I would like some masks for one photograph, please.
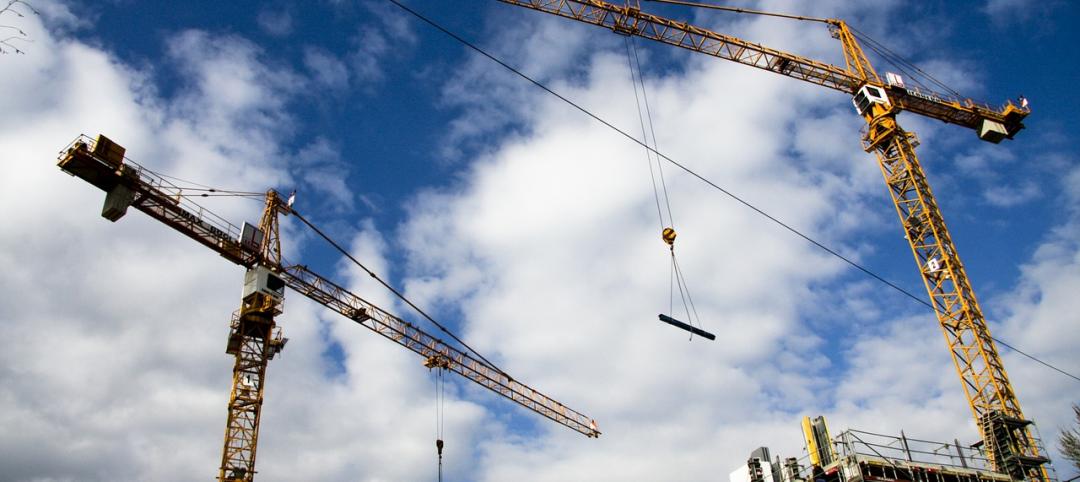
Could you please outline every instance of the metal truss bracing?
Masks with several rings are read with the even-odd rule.
[[[999,109],[984,104],[903,86],[901,82],[883,84],[849,27],[838,19],[821,19],[842,44],[846,68],[831,65],[641,11],[637,1],[628,0],[621,6],[598,0],[498,0],[505,3],[607,28],[623,35],[633,35],[698,52],[852,94],[874,85],[882,102],[874,107],[856,107],[870,125],[864,140],[865,150],[875,152],[925,283],[976,420],[986,443],[995,443],[984,417],[997,411],[1017,420],[1024,419],[964,270],[914,152],[915,137],[896,126],[895,115],[903,110],[977,130],[981,138],[994,142],[1013,137],[1030,111],[1009,101]],[[1046,470],[1037,465],[1042,459],[1024,424],[1008,424],[1014,436],[1006,437],[1019,450],[1025,466],[1047,479]],[[998,470],[1006,470],[1003,460],[996,460]]]
[[[118,199],[130,194],[130,205],[207,247],[233,263],[249,268],[260,265],[277,274],[290,288],[344,315],[370,329],[424,357],[424,365],[455,372],[541,415],[589,437],[600,436],[595,422],[584,415],[447,345],[437,338],[365,301],[304,267],[294,265],[287,270],[282,266],[276,214],[289,214],[291,209],[276,192],[268,191],[266,207],[260,227],[264,236],[260,247],[240,243],[241,229],[181,195],[181,189],[155,173],[123,158],[122,151],[113,158],[98,152],[97,143],[112,144],[102,137],[97,141],[80,135],[60,155],[59,168],[107,192],[106,206],[113,221],[122,217],[124,209],[110,205],[108,197],[121,190]],[[236,356],[229,416],[219,480],[249,480],[253,475],[266,364],[286,343],[274,329],[273,317],[281,312],[279,303],[256,294],[247,299],[233,326],[227,352]]]
[[[993,441],[983,421],[989,414],[1000,412],[1018,420],[1024,417],[966,273],[914,149],[917,141],[914,135],[902,130],[890,114],[873,121],[864,138],[864,147],[876,154],[880,167],[938,319],[976,421],[983,429],[983,438],[988,444]],[[1025,455],[1039,457],[1038,448],[1032,444],[1018,446]],[[1016,427],[1023,432],[1022,440],[1031,440],[1026,427]],[[990,456],[994,458],[994,450],[989,450]]]
[[[232,262],[247,267],[252,266],[258,259],[259,253],[244,249],[239,242],[240,228],[215,215],[198,204],[181,196],[182,190],[161,176],[130,161],[117,166],[111,166],[101,160],[94,153],[96,141],[85,136],[79,136],[64,152],[59,163],[60,167],[71,174],[80,177],[107,192],[119,185],[129,188],[135,193],[131,206],[213,250]]]
[[[838,20],[829,20],[831,26],[837,28],[843,44],[846,62],[851,68],[845,68],[775,49],[692,25],[645,12],[632,5],[621,6],[598,0],[497,0],[504,3],[519,6],[610,29],[624,35],[633,35],[787,76],[852,95],[867,83],[889,88],[890,98],[905,110],[976,130],[984,117],[1010,126],[1018,125],[1029,111],[1009,103],[1000,109],[969,100],[917,89],[883,85],[844,23]],[[1013,133],[1022,127],[1010,128]]]
[[[245,482],[253,480],[255,472],[255,462],[267,364],[281,345],[281,338],[274,339],[274,313],[271,307],[256,305],[242,308],[233,320],[227,351],[235,356],[231,393],[228,406],[229,411],[226,426],[222,459],[218,480],[230,482]]]
[[[597,0],[498,0],[506,3],[516,5],[607,28],[626,35],[634,35],[781,74],[851,94],[862,85],[862,81],[843,68],[766,47],[734,37],[721,34],[685,23],[646,13],[633,6],[620,6]]]
[[[599,436],[595,422],[586,416],[484,364],[468,355],[446,344],[409,323],[369,303],[358,296],[302,266],[288,266],[281,273],[283,279],[290,288],[353,320],[357,323],[422,356],[432,365],[443,367],[458,374],[535,412],[589,437]]]

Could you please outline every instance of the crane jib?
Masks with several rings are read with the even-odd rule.
[[[58,165],[62,170],[95,186],[107,193],[103,216],[113,221],[119,220],[128,206],[135,207],[155,219],[211,249],[230,261],[250,268],[258,263],[275,274],[266,282],[269,289],[279,292],[286,285],[297,292],[341,314],[429,360],[437,356],[441,367],[467,378],[533,412],[591,438],[599,437],[600,433],[594,420],[484,364],[409,323],[364,300],[335,283],[302,266],[282,266],[277,258],[265,259],[256,246],[242,241],[242,230],[201,206],[184,200],[180,189],[148,170],[123,158],[123,149],[101,136],[95,142],[81,135],[61,154]],[[267,212],[276,217],[277,209],[268,201]],[[270,190],[267,199],[278,195]]]
[[[207,222],[196,214],[183,209],[177,210],[178,215],[186,219],[191,222],[200,224],[198,225],[212,234],[224,240],[230,240],[232,237],[223,230]]]

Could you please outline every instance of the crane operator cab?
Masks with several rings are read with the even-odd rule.
[[[245,275],[243,295],[243,299],[246,299],[253,294],[258,293],[268,296],[276,302],[280,303],[284,297],[285,282],[276,274],[265,266],[259,265],[248,270]]]
[[[872,108],[872,104],[882,104],[886,109],[891,105],[883,88],[868,84],[859,89],[852,101],[857,112],[861,115],[873,115]]]

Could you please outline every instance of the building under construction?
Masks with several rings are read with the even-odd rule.
[[[984,441],[966,446],[955,439],[951,442],[930,441],[907,437],[903,432],[898,436],[848,429],[831,438],[824,417],[806,418],[802,421],[806,453],[800,458],[773,456],[769,448],[762,446],[751,453],[746,464],[730,474],[730,482],[1006,482],[1021,480],[1057,479],[1045,456],[1035,459],[1018,455],[1017,451],[988,454]],[[990,446],[1004,447],[1017,445],[1007,438],[1011,432],[1004,424],[994,432],[1002,438]],[[1041,440],[1036,438],[1029,441],[1045,452]],[[1007,470],[995,470],[995,460],[1000,460]],[[990,423],[1005,424],[1004,419]]]

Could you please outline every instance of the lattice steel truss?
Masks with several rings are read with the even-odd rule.
[[[235,356],[222,459],[218,480],[232,482],[247,482],[253,480],[261,412],[263,401],[265,376],[268,363],[283,347],[285,342],[275,325],[274,316],[280,313],[279,306],[269,297],[255,292],[245,301],[243,306],[234,316],[226,352]]]
[[[1032,469],[1038,469],[1040,479],[1045,480],[1045,474],[1035,460],[1045,461],[1036,444],[1027,442],[1033,439],[1025,424],[1003,428],[984,422],[991,414],[1000,413],[1011,419],[1025,420],[1021,409],[967,275],[915,152],[918,141],[913,133],[906,132],[898,126],[891,112],[872,117],[863,139],[864,150],[875,154],[925,286],[928,292],[975,419],[979,424],[989,456],[999,470],[1028,478]],[[1017,451],[1017,456],[1030,458],[1031,462],[1018,469],[1006,467],[1007,449]],[[1020,440],[1011,447],[995,447],[994,431],[1008,430],[1012,440]]]

